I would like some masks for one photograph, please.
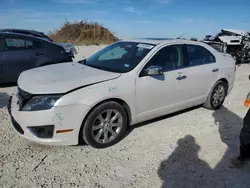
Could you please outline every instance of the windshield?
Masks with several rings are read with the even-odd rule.
[[[101,50],[96,53],[83,61],[79,62],[81,63],[88,66],[99,69],[113,72],[122,73],[128,72],[135,68],[140,62],[152,49],[155,45],[143,43],[131,42],[119,42],[112,44]]]

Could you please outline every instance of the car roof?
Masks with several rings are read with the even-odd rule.
[[[45,33],[34,30],[22,29],[5,28],[7,29],[0,29],[0,31],[7,32],[28,32],[34,34],[41,35],[45,35],[43,34]]]
[[[53,43],[53,42],[47,40],[41,37],[39,37],[27,34],[17,33],[13,32],[9,32],[5,31],[7,32],[0,30],[0,36],[2,34],[15,35],[15,36],[28,37],[35,39],[41,40],[46,42]]]
[[[177,39],[167,38],[140,38],[138,39],[125,39],[120,41],[126,42],[130,42],[145,43],[157,45],[162,44],[168,44],[178,42],[182,43],[197,44],[205,44],[202,42],[190,40]]]

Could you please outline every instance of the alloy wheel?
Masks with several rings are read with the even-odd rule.
[[[223,103],[225,96],[225,89],[223,85],[219,85],[215,88],[214,93],[212,97],[212,103],[214,107],[218,107],[219,106]]]
[[[109,109],[100,113],[94,121],[92,125],[92,136],[97,143],[104,144],[110,143],[113,140],[118,136],[122,129],[123,123],[123,118],[121,114],[121,113],[114,109]]]

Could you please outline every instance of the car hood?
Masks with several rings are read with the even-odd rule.
[[[18,79],[18,86],[23,90],[30,93],[35,94],[50,94],[65,93],[80,87],[82,87],[109,80],[114,79],[120,76],[122,74],[104,71],[80,64],[75,62],[76,63],[64,63],[46,66],[38,68],[28,70],[21,73]]]

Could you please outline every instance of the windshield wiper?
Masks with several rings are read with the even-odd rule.
[[[86,59],[81,60],[77,62],[84,65],[86,65]]]

